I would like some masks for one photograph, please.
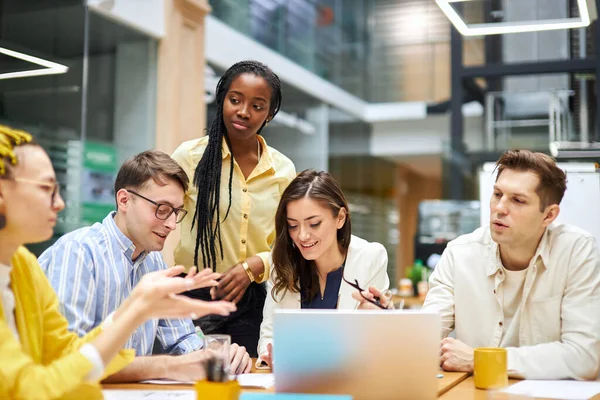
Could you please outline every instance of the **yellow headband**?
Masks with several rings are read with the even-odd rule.
[[[0,125],[0,176],[4,176],[6,173],[6,166],[5,162],[8,162],[13,165],[17,164],[17,159],[13,149],[18,146],[32,142],[32,136],[28,133],[24,131],[10,128],[10,127],[4,125]]]

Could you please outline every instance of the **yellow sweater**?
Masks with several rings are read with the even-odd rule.
[[[54,291],[42,271],[34,255],[21,246],[12,259],[11,282],[16,304],[15,315],[20,342],[16,340],[7,323],[2,307],[0,305],[0,399],[90,399],[103,398],[99,384],[87,384],[82,381],[92,368],[92,363],[77,350],[84,344],[93,340],[102,330],[98,327],[82,338],[68,331],[68,322],[58,309],[58,301]],[[115,373],[131,362],[135,356],[133,350],[122,350],[105,369],[105,376]]]

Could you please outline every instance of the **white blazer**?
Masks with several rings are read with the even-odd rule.
[[[379,243],[367,241],[356,236],[351,236],[351,239],[344,269],[344,277],[351,282],[357,279],[361,287],[365,289],[372,286],[385,291],[389,288],[389,279],[387,273],[388,256],[384,247]],[[275,300],[272,295],[274,279],[276,274],[272,268],[269,280],[267,282],[267,293],[263,313],[263,319],[260,330],[260,337],[258,345],[258,351],[257,368],[260,363],[260,356],[268,354],[267,345],[272,342],[273,330],[273,315],[276,309],[301,309],[300,293],[294,293],[285,289],[278,293]],[[356,309],[359,303],[352,298],[352,293],[357,292],[353,287],[342,281],[339,291],[339,298],[338,309]]]

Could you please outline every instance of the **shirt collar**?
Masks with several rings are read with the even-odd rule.
[[[540,265],[547,269],[549,262],[550,251],[549,238],[549,228],[546,228],[534,255],[529,265],[536,264],[539,258],[541,261]],[[496,274],[502,267],[498,244],[492,240],[488,226],[488,233],[491,243],[491,251],[490,253],[491,261],[488,265],[487,272],[488,276]]]
[[[10,288],[10,284],[11,278],[10,278],[12,270],[12,265],[8,265],[0,263],[0,283],[5,284]],[[3,288],[4,287],[0,286],[0,290],[3,289]]]
[[[119,228],[116,224],[114,218],[116,214],[116,211],[112,211],[105,217],[102,223],[107,230],[118,245],[126,257],[133,262],[132,257],[136,249],[134,244]],[[144,260],[148,253],[147,251],[143,251],[134,262],[140,263]]]
[[[258,175],[266,171],[270,170],[274,170],[273,165],[274,164],[272,156],[269,151],[267,144],[265,140],[261,135],[257,135],[257,140],[259,141],[261,148],[261,155],[260,160],[253,175]],[[229,147],[227,146],[225,138],[223,136],[222,147],[222,159],[224,160],[231,155]]]

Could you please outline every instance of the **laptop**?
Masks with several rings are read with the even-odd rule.
[[[351,394],[355,400],[389,399],[398,400],[428,400],[437,398],[440,349],[440,319],[437,314],[418,311],[396,311],[309,310],[276,310],[274,318],[273,355],[276,392],[291,393]]]

